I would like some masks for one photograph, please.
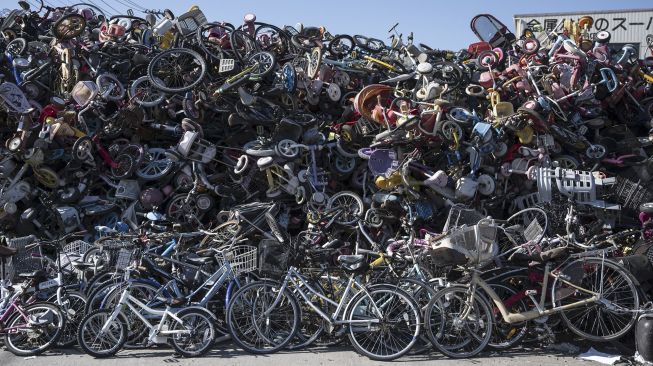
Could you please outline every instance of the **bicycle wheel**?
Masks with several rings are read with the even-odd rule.
[[[528,332],[529,322],[523,322],[512,324],[505,322],[497,308],[493,306],[493,310],[494,318],[491,338],[488,344],[489,347],[500,350],[511,348],[519,344]],[[490,286],[504,302],[504,304],[511,313],[520,313],[528,311],[529,309],[514,287],[501,283],[491,283]]]
[[[348,337],[357,352],[373,360],[382,361],[388,361],[396,359],[407,353],[417,341],[420,333],[421,319],[419,305],[404,291],[392,285],[376,285],[354,297],[348,305],[349,312],[346,318],[350,323]]]
[[[615,262],[601,258],[582,258],[574,261],[565,266],[553,283],[552,300],[556,307],[563,306],[576,302],[589,299],[592,295],[577,288],[579,287],[600,295],[599,301],[570,309],[561,312],[561,317],[571,331],[586,339],[597,342],[603,342],[617,339],[628,333],[636,322],[638,315],[635,311],[639,309],[639,296],[634,282],[626,270]]]
[[[426,308],[431,299],[434,297],[437,292],[435,289],[424,282],[415,278],[402,278],[397,280],[397,283],[401,289],[407,292],[417,303],[420,309],[420,315],[424,318]],[[421,333],[417,341],[411,350],[411,354],[418,354],[426,352],[430,350],[432,346],[430,341],[423,331]]]
[[[22,313],[18,311],[13,314],[7,322],[3,330],[6,333],[4,343],[7,349],[14,354],[18,356],[28,356],[40,354],[56,344],[62,334],[65,323],[65,317],[62,311],[56,305],[49,303],[35,303],[21,309]]]
[[[338,211],[339,215],[335,222],[342,225],[350,225],[356,222],[356,220],[364,213],[364,206],[361,198],[356,193],[348,191],[342,191],[331,196],[327,202],[327,210],[332,211]]]
[[[123,84],[118,80],[116,76],[107,73],[99,75],[96,79],[96,83],[99,89],[99,93],[107,100],[112,101],[118,101],[123,99],[125,95],[125,88]]]
[[[469,288],[462,286],[452,286],[439,291],[428,305],[425,315],[425,326],[429,337],[434,346],[445,355],[452,358],[467,358],[475,356],[483,350],[490,340],[492,329],[492,312],[488,303],[479,293],[475,292],[470,300]]]
[[[251,54],[257,50],[257,45],[255,40],[245,32],[241,30],[233,30],[230,35],[230,42],[232,50],[237,60],[240,61],[247,59]]]
[[[160,53],[153,58],[149,63],[147,73],[150,83],[156,88],[168,93],[178,93],[190,90],[199,84],[203,79],[206,74],[207,68],[205,60],[195,51],[183,48],[173,48]]]
[[[167,149],[159,148],[149,148],[144,155],[143,160],[140,165],[136,170],[136,174],[139,178],[150,181],[161,179],[170,173],[174,167],[174,163],[166,154]]]
[[[265,354],[277,352],[288,344],[296,334],[300,320],[300,312],[298,302],[287,289],[284,293],[279,294],[280,284],[270,281],[259,281],[246,285],[236,292],[228,307],[227,318],[228,328],[233,340],[246,351],[257,354]],[[279,295],[280,300],[274,304]]]
[[[329,53],[337,57],[342,57],[347,55],[355,48],[354,40],[351,36],[347,35],[338,35],[333,39],[329,42],[328,47]]]
[[[148,76],[142,76],[135,80],[131,85],[129,91],[129,97],[142,107],[153,107],[161,103],[165,99],[165,94],[153,87]],[[160,84],[163,84],[163,81],[159,81]]]
[[[184,333],[173,334],[171,338],[172,345],[176,352],[185,357],[195,357],[200,356],[208,352],[213,345],[216,334],[216,330],[214,320],[208,311],[203,311],[196,309],[184,309],[175,315],[183,322],[174,322],[169,330],[174,331],[184,331]]]
[[[255,66],[254,70],[251,71],[251,77],[263,77],[269,74],[274,68],[276,63],[275,58],[273,54],[269,52],[256,52],[249,57],[247,63],[247,67],[251,66]]]
[[[325,329],[325,324],[324,319],[320,316],[309,306],[307,302],[303,301],[300,304],[300,310],[301,314],[300,319],[300,325],[293,341],[286,348],[289,350],[298,350],[309,346],[315,342],[319,338],[320,338]],[[307,293],[312,303],[319,304],[318,306],[323,309],[326,304],[317,294],[313,294],[307,290],[300,282],[298,288],[302,288],[305,293]],[[325,295],[318,283],[310,280],[309,285],[323,295]],[[297,288],[292,292],[296,297],[300,297]]]
[[[85,313],[86,297],[81,293],[73,291],[69,291],[64,293],[61,299],[61,303],[57,303],[57,298],[56,294],[52,296],[48,299],[48,302],[55,303],[61,308],[66,318],[66,323],[61,336],[57,343],[57,347],[68,347],[73,346],[76,341],[77,331],[79,325]]]
[[[99,358],[109,357],[115,355],[122,347],[127,340],[128,326],[127,320],[121,312],[116,319],[110,321],[110,317],[113,310],[96,310],[85,316],[82,320],[79,327],[77,337],[78,343],[84,352],[94,357]]]

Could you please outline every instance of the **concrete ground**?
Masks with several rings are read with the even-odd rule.
[[[313,348],[294,352],[282,352],[270,355],[250,355],[228,344],[216,345],[214,350],[202,358],[185,359],[173,357],[173,349],[153,348],[121,351],[115,357],[107,359],[95,359],[75,349],[61,351],[55,350],[36,357],[18,357],[4,350],[0,351],[0,365],[5,366],[124,366],[137,364],[141,366],[159,366],[169,364],[177,364],[205,366],[231,365],[248,366],[262,365],[261,366],[321,365],[354,366],[379,365],[380,363],[358,355],[348,347]],[[518,348],[500,353],[484,353],[473,359],[453,360],[436,353],[405,356],[393,362],[399,365],[432,365],[435,360],[438,366],[455,366],[472,365],[495,366],[562,366],[595,366],[600,364],[548,350]]]

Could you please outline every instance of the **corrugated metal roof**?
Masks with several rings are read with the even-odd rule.
[[[609,14],[620,13],[649,12],[653,11],[653,8],[644,9],[643,7],[639,9],[630,9],[608,10],[587,11],[567,12],[541,13],[519,14],[514,15],[513,18],[533,17],[552,16],[577,15],[584,15],[588,13],[596,13]]]

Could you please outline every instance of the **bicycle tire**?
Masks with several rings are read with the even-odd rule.
[[[126,317],[121,312],[118,316],[118,318],[113,321],[112,327],[118,326],[118,338],[113,337],[108,343],[112,345],[110,348],[106,349],[102,352],[97,351],[88,345],[84,337],[90,331],[86,328],[90,328],[91,324],[88,324],[95,318],[100,318],[100,322],[104,317],[108,318],[111,314],[113,310],[106,310],[98,309],[86,315],[79,324],[77,339],[80,347],[85,353],[97,358],[102,358],[111,357],[121,350],[127,339],[128,327],[128,323]],[[92,337],[95,340],[99,337]]]
[[[201,83],[207,72],[207,67],[206,62],[202,56],[197,52],[193,50],[184,48],[173,48],[162,52],[153,57],[148,66],[147,75],[152,85],[156,88],[165,92],[174,94],[184,92],[192,89]],[[183,86],[177,87],[170,87],[165,84],[166,78],[155,74],[155,66],[165,57],[176,53],[186,54],[191,56],[200,68],[199,72],[199,76],[193,76],[196,78],[193,82]]]
[[[560,314],[564,322],[572,332],[588,340],[595,342],[603,342],[615,340],[621,338],[631,330],[638,318],[637,310],[639,309],[639,295],[634,281],[628,271],[616,262],[602,258],[580,258],[569,263],[560,272],[561,276],[566,273],[571,277],[571,282],[581,286],[598,283],[601,278],[605,282],[599,285],[603,287],[603,292],[606,288],[612,291],[607,294],[610,298],[602,298],[602,301],[610,302],[612,306],[622,308],[627,317],[625,321],[617,321],[614,317],[608,322],[604,319],[609,316],[613,316],[615,312],[603,308],[609,305],[590,304],[574,309],[563,310]],[[552,284],[552,302],[557,306],[581,300],[573,298],[578,291],[569,294],[564,294],[575,288],[564,291],[563,283],[558,276]],[[601,325],[616,324],[619,330],[613,333],[593,334],[573,321],[577,312],[580,312],[581,320],[586,318],[598,322],[598,327],[590,326],[590,331],[594,330],[598,331]],[[597,267],[602,265],[612,270],[606,274],[604,269],[602,273],[594,272],[601,277],[592,279],[584,277],[592,270],[592,265]],[[632,295],[630,301],[624,294],[626,290],[614,291],[615,285],[624,282]],[[575,275],[579,269],[583,272],[583,277],[579,282]],[[598,309],[593,316],[590,309]],[[590,291],[599,292],[598,288]],[[623,300],[624,304],[615,302]],[[601,295],[606,295],[604,291]]]
[[[284,329],[279,335],[280,339],[271,340],[266,335],[262,335],[259,327],[255,324],[250,325],[255,328],[256,335],[251,340],[245,339],[245,335],[240,326],[235,318],[237,314],[243,315],[243,321],[247,324],[248,319],[252,324],[256,320],[255,307],[248,307],[246,296],[252,296],[249,292],[258,292],[265,291],[264,295],[272,294],[266,300],[272,300],[276,297],[277,291],[281,286],[278,282],[264,280],[251,283],[244,286],[235,293],[227,309],[227,322],[230,334],[235,343],[242,348],[251,353],[258,354],[268,354],[277,352],[282,349],[294,338],[299,326],[300,318],[299,304],[289,290],[284,290],[285,301],[281,300],[272,314],[276,316],[280,315],[279,304],[293,312],[290,319],[286,319],[291,321],[289,329]],[[261,301],[258,294],[253,301]],[[279,324],[279,321],[269,323]]]
[[[350,342],[357,352],[373,360],[380,361],[389,361],[394,360],[409,352],[417,341],[421,327],[421,312],[418,305],[410,295],[396,286],[383,284],[378,284],[370,287],[354,296],[347,306],[348,314],[345,318],[352,322],[355,316],[365,309],[382,309],[395,303],[387,296],[398,296],[400,304],[409,306],[408,310],[399,311],[399,314],[394,314],[397,318],[394,325],[400,325],[413,321],[402,334],[395,329],[384,329],[380,327],[380,331],[388,332],[388,336],[393,338],[393,344],[386,346],[382,352],[382,346],[372,341],[372,349],[365,348],[368,343],[361,342],[357,334],[362,333],[369,333],[374,327],[370,325],[357,327],[350,323],[348,335]],[[372,299],[374,306],[366,305],[360,306],[365,299]],[[404,336],[411,338],[404,345],[399,343]],[[381,295],[381,303],[375,300],[373,295]],[[364,313],[360,316],[367,319],[373,315]],[[383,314],[383,320],[390,321],[387,317],[391,315]],[[389,310],[395,310],[393,306]]]
[[[16,344],[18,340],[14,341],[12,336],[21,334],[24,332],[9,332],[5,334],[4,343],[5,347],[13,354],[19,356],[31,356],[40,354],[52,347],[56,345],[62,334],[65,326],[65,316],[62,312],[59,307],[52,303],[41,302],[37,303],[31,304],[22,308],[22,312],[28,314],[33,310],[47,311],[48,314],[53,314],[58,319],[52,321],[55,330],[49,335],[49,339],[42,345],[34,349],[21,349],[19,344]],[[13,327],[17,321],[22,318],[22,314],[19,312],[15,312],[8,320],[6,324],[5,329]],[[34,316],[33,321],[39,321],[42,315],[40,316]]]

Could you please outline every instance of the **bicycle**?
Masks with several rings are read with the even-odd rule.
[[[164,343],[170,340],[175,351],[185,357],[194,357],[203,355],[211,349],[216,333],[213,315],[207,310],[199,306],[189,306],[181,309],[174,307],[179,304],[172,301],[168,302],[164,310],[153,309],[131,294],[132,282],[130,282],[131,273],[136,268],[126,268],[123,280],[128,283],[114,309],[100,309],[87,314],[82,320],[79,327],[77,341],[84,352],[97,358],[103,358],[113,356],[123,347],[127,340],[129,327],[128,315],[135,315],[148,330],[147,344]],[[154,324],[149,316],[159,318],[158,324]]]
[[[465,284],[453,284],[437,293],[428,305],[425,320],[428,335],[435,347],[447,356],[454,358],[472,357],[482,351],[490,340],[494,311],[498,310],[503,321],[509,324],[517,324],[555,314],[559,314],[570,330],[581,337],[593,341],[607,341],[617,339],[626,334],[634,325],[639,307],[639,296],[633,281],[624,268],[610,259],[606,259],[604,251],[570,254],[565,249],[557,248],[535,255],[519,254],[519,260],[539,262],[545,264],[541,289],[526,290],[525,294],[533,303],[532,309],[512,313],[505,301],[482,276],[480,269],[472,267],[495,257],[493,240],[497,230],[505,230],[489,219],[483,219],[476,225],[458,228],[434,245],[437,254],[459,265],[464,265],[470,280]],[[551,289],[551,302],[547,303],[548,282],[551,278],[552,282]],[[540,293],[540,300],[534,297]],[[602,320],[609,316],[609,321]],[[610,329],[611,325],[618,329]]]
[[[419,307],[410,295],[396,285],[384,284],[364,285],[358,275],[366,269],[363,255],[340,255],[337,260],[350,276],[338,301],[332,300],[317,289],[303,276],[298,268],[291,266],[282,281],[264,280],[253,282],[243,287],[235,294],[227,310],[227,322],[233,340],[241,347],[249,352],[257,354],[265,354],[277,352],[289,344],[297,334],[300,324],[300,308],[297,295],[302,299],[308,310],[313,311],[326,322],[328,333],[338,326],[348,326],[348,337],[357,352],[373,360],[384,361],[394,360],[407,353],[417,341],[421,327],[421,313]]]
[[[26,291],[30,285],[38,283],[42,278],[42,272],[37,271],[32,273],[19,274],[18,276],[30,281],[17,288],[11,286],[10,282],[5,277],[5,270],[6,260],[17,254],[17,250],[0,245],[0,334],[4,335],[4,344],[9,351],[18,356],[31,356],[40,354],[56,345],[63,333],[66,321],[66,317],[57,305],[46,302],[34,302],[34,296],[26,297]]]

